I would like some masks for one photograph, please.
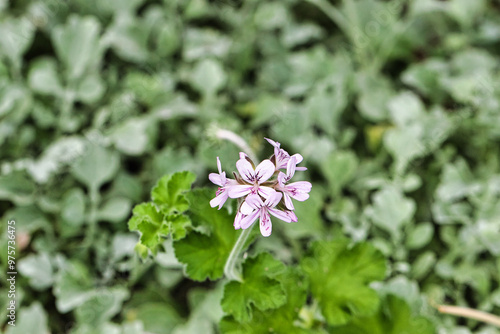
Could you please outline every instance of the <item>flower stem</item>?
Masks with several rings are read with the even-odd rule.
[[[438,305],[437,307],[439,312],[452,315],[460,316],[472,319],[481,321],[500,327],[500,317],[484,312],[469,308],[447,305]]]
[[[216,133],[216,137],[220,139],[224,139],[229,141],[236,145],[237,146],[243,151],[248,154],[248,155],[251,159],[251,160],[255,161],[257,160],[255,155],[250,147],[243,138],[238,135],[235,133],[229,130],[223,129],[218,129]]]
[[[236,267],[238,263],[239,254],[240,254],[248,238],[251,233],[252,229],[255,224],[252,224],[249,228],[242,230],[240,235],[233,247],[224,267],[224,273],[226,277],[230,280],[234,280],[242,282],[243,280],[242,274]]]

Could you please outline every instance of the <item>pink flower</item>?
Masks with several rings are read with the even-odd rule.
[[[292,216],[288,213],[275,208],[282,198],[282,194],[273,190],[273,191],[264,203],[258,194],[251,194],[247,196],[245,201],[240,208],[241,213],[246,216],[240,221],[240,226],[242,229],[246,229],[252,225],[259,216],[260,218],[260,228],[261,234],[265,237],[271,236],[272,226],[270,218],[270,214],[286,222],[291,223],[294,215]]]
[[[240,159],[237,161],[236,166],[240,174],[241,178],[247,184],[238,184],[230,186],[228,193],[229,197],[234,198],[238,198],[246,195],[250,193],[254,194],[258,193],[267,199],[273,190],[272,188],[260,185],[269,179],[275,173],[275,166],[269,159],[262,161],[254,170],[254,168],[244,153],[240,153]]]
[[[304,181],[300,181],[289,184],[284,184],[292,178],[295,172],[296,168],[296,156],[291,156],[287,164],[287,173],[280,172],[277,179],[279,184],[276,186],[276,190],[281,191],[283,194],[286,208],[290,210],[294,210],[294,207],[291,198],[293,198],[299,201],[306,201],[309,197],[309,193],[312,187],[311,183]]]
[[[218,206],[219,211],[228,198],[229,189],[237,184],[236,180],[226,178],[226,173],[221,171],[221,163],[219,157],[217,157],[217,164],[219,173],[209,173],[209,180],[213,183],[219,186],[218,190],[216,192],[216,197],[210,201],[211,208]]]
[[[280,143],[267,138],[265,138],[270,144],[274,146],[274,150],[275,168],[277,170],[286,168],[289,160],[291,156],[288,152],[280,148]],[[298,164],[304,159],[301,155],[297,153],[292,156],[296,158],[296,164]],[[307,170],[307,168],[305,167],[296,167],[296,170],[303,171]]]

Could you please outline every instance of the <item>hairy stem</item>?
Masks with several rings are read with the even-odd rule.
[[[452,315],[460,316],[481,321],[500,327],[500,317],[494,315],[489,313],[484,312],[469,308],[456,306],[446,305],[438,305],[437,308],[439,312]]]
[[[224,273],[226,277],[230,280],[234,280],[242,282],[243,280],[242,273],[237,269],[238,259],[240,254],[252,230],[255,223],[248,228],[243,230],[242,231],[233,248],[226,262],[224,269]]]

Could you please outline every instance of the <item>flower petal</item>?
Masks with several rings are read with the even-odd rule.
[[[251,164],[248,160],[244,159],[240,159],[236,162],[236,166],[242,178],[249,183],[253,183],[255,179],[255,172]]]
[[[273,146],[278,148],[280,147],[280,143],[274,141],[268,138],[263,138],[269,143]]]
[[[255,194],[250,194],[250,195],[246,197],[245,202],[248,205],[253,209],[259,209],[263,207],[264,205],[263,201],[262,200],[259,195]]]
[[[290,197],[286,192],[284,195],[284,199],[286,208],[290,210],[294,210],[294,207],[292,201]]]
[[[273,208],[268,208],[269,213],[281,220],[285,221],[286,222],[290,222],[292,221],[290,216],[284,211]]]
[[[295,172],[297,161],[296,163],[296,158],[297,157],[293,156],[288,160],[287,166],[286,179],[289,180],[292,178]]]
[[[209,180],[213,183],[219,186],[224,186],[223,182],[222,184],[222,179],[220,174],[214,173],[210,173],[209,176]]]
[[[297,164],[298,164],[303,161],[303,159],[302,155],[301,155],[297,153],[297,154],[292,155],[291,157],[295,157],[296,163]]]
[[[295,213],[293,212],[295,211],[285,211],[288,216],[290,217],[292,223],[293,222],[297,222],[298,220],[298,219]]]
[[[245,201],[244,201],[240,207],[239,213],[240,212],[245,215],[248,215],[252,213],[256,209],[252,207]]]
[[[280,171],[278,175],[277,180],[278,182],[280,187],[284,187],[284,185],[286,182],[287,181],[286,174]]]
[[[255,172],[255,176],[258,183],[259,184],[266,181],[274,174],[275,170],[275,166],[269,159],[265,159],[267,160],[264,160],[256,167]]]
[[[243,229],[246,229],[252,225],[255,221],[259,215],[260,211],[261,210],[255,210],[253,213],[243,218],[240,223],[240,227]]]
[[[245,217],[241,212],[237,212],[233,225],[234,226],[236,230],[241,228],[241,222],[244,217]]]
[[[219,206],[218,210],[219,209],[220,210],[222,206],[228,198],[228,195],[226,191],[224,191],[220,193],[220,194],[210,201],[210,206],[213,207]]]
[[[250,193],[253,187],[252,185],[232,185],[227,187],[228,194],[230,198],[239,198],[246,195]]]
[[[296,194],[292,196],[290,196],[294,199],[298,201],[304,201],[308,199],[310,197],[309,194],[305,193],[296,193]]]
[[[268,198],[274,193],[277,192],[274,189],[266,186],[259,186],[258,191],[259,194],[263,196],[263,197],[267,199]]]
[[[260,220],[260,228],[261,234],[265,237],[267,237],[271,235],[272,231],[272,225],[270,217],[268,212],[266,211],[268,210],[263,210],[261,211]]]
[[[264,203],[265,206],[270,207],[275,207],[280,201],[283,195],[281,192],[274,192],[268,197]]]
[[[286,186],[287,190],[299,192],[303,192],[307,193],[311,191],[312,185],[310,182],[306,181],[299,181],[297,182],[291,183]]]

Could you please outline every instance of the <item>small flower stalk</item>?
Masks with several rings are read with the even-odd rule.
[[[211,173],[209,177],[210,181],[219,187],[216,193],[216,197],[209,202],[211,206],[221,208],[228,198],[239,198],[239,205],[234,222],[235,229],[249,229],[259,218],[260,233],[265,237],[270,236],[272,231],[271,215],[285,222],[289,223],[298,221],[297,217],[294,212],[294,206],[292,200],[303,201],[307,200],[312,186],[310,182],[302,181],[288,183],[297,171],[303,171],[308,168],[296,166],[304,159],[300,154],[291,155],[280,147],[280,143],[265,138],[274,148],[274,153],[269,159],[265,159],[256,166],[246,153],[241,152],[239,160],[235,163],[238,173],[233,172],[234,179],[226,178],[226,173],[222,171],[219,157],[217,157],[217,164],[219,173]]]

